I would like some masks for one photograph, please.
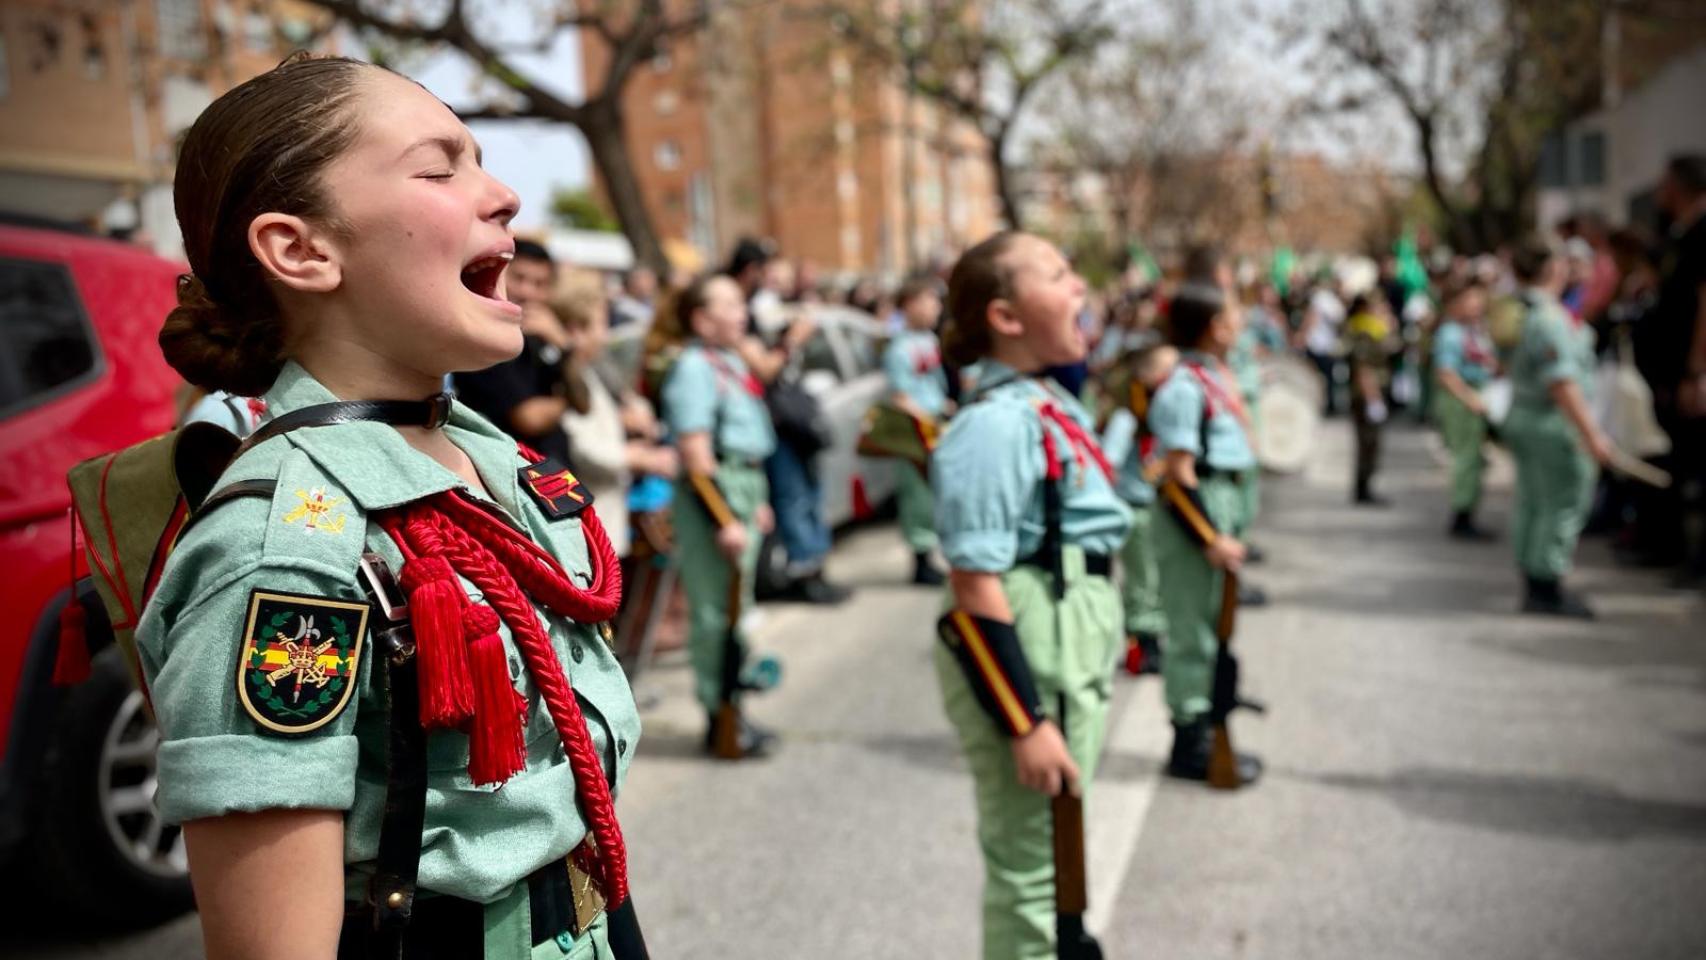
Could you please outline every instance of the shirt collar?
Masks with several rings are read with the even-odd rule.
[[[377,421],[357,421],[302,429],[285,434],[285,440],[306,454],[366,512],[393,507],[465,485],[455,474],[410,445],[394,427]],[[445,429],[459,448],[468,454],[487,489],[505,509],[515,510],[519,491],[517,469],[521,465],[515,442],[459,402],[454,402]],[[295,361],[288,361],[265,397],[269,418],[316,404],[331,403],[340,400]]]

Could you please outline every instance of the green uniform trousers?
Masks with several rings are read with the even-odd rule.
[[[687,598],[689,626],[688,650],[695,676],[695,690],[701,705],[709,711],[716,708],[720,699],[722,668],[729,619],[728,600],[732,567],[716,546],[716,527],[703,505],[682,486],[678,486],[673,502],[673,521],[680,580]],[[718,469],[716,480],[731,510],[748,528],[748,545],[739,562],[743,588],[743,609],[751,609],[754,577],[763,537],[755,522],[756,513],[768,496],[767,480],[761,468],[726,463]]]
[[[934,520],[934,499],[930,484],[924,473],[910,461],[898,460],[894,462],[898,478],[897,494],[900,526],[905,542],[914,553],[923,553],[934,550],[938,543]]]
[[[1186,724],[1207,713],[1211,705],[1218,641],[1215,630],[1222,602],[1223,572],[1210,565],[1197,542],[1188,536],[1173,513],[1164,510],[1154,523],[1154,537],[1168,641],[1162,669],[1166,699],[1174,723]],[[1240,484],[1225,476],[1214,476],[1201,480],[1198,490],[1209,517],[1218,530],[1238,536],[1244,531],[1244,493]]]
[[[1132,505],[1132,525],[1121,554],[1121,591],[1126,634],[1142,633],[1160,636],[1166,634],[1166,620],[1160,597],[1160,576],[1156,559],[1153,537],[1154,516],[1157,508],[1154,502],[1146,505]]]
[[[610,960],[613,955],[607,939],[607,916],[601,913],[578,938],[571,938],[566,931],[555,939],[532,945],[531,921],[528,883],[524,881],[517,884],[508,896],[485,906],[484,960]]]
[[[1512,533],[1517,565],[1526,576],[1542,579],[1559,579],[1569,571],[1576,544],[1588,516],[1597,477],[1597,466],[1580,446],[1575,430],[1561,412],[1514,405],[1500,430],[1516,464],[1516,490]]]
[[[1053,835],[1050,798],[1019,785],[1010,743],[978,703],[957,659],[938,642],[934,656],[946,712],[957,733],[974,779],[979,839],[986,869],[983,897],[983,957],[987,960],[1046,960],[1055,956]],[[1034,567],[1020,566],[1001,576],[1023,650],[1048,714],[1055,718],[1063,695],[1067,705],[1066,739],[1087,791],[1104,741],[1114,662],[1124,646],[1118,596],[1108,579],[1085,575],[1082,552],[1069,547],[1066,558],[1067,595],[1058,604],[1053,597],[1050,575]]]
[[[1450,504],[1453,511],[1473,511],[1479,502],[1486,463],[1484,448],[1487,431],[1486,420],[1472,411],[1450,391],[1441,388],[1434,396],[1434,414],[1444,442],[1452,458],[1450,477]]]

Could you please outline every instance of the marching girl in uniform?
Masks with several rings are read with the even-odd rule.
[[[1209,769],[1213,699],[1218,642],[1216,624],[1223,602],[1224,572],[1237,572],[1246,557],[1240,537],[1248,518],[1242,474],[1257,467],[1248,436],[1248,417],[1225,359],[1239,332],[1221,288],[1203,283],[1188,283],[1176,293],[1169,311],[1169,339],[1182,352],[1180,362],[1150,402],[1148,420],[1165,465],[1158,487],[1164,511],[1153,531],[1169,640],[1162,672],[1175,738],[1166,772],[1184,779],[1207,780]],[[1240,757],[1240,780],[1248,782],[1260,773],[1254,758]]]
[[[628,903],[624,840],[612,807],[640,736],[637,712],[622,671],[598,629],[615,613],[621,587],[613,553],[584,491],[563,464],[542,461],[440,391],[445,376],[510,359],[522,348],[521,311],[503,295],[517,196],[480,167],[478,146],[454,113],[412,81],[357,60],[295,57],[218,98],[190,128],[181,150],[174,191],[190,267],[159,338],[166,357],[191,384],[265,399],[268,415],[179,540],[137,628],[139,655],[161,733],[157,798],[164,818],[182,825],[209,958],[605,956]],[[630,938],[616,955],[641,955]]]
[[[698,279],[677,295],[672,323],[690,337],[666,373],[661,392],[662,413],[677,446],[683,474],[674,498],[673,519],[680,576],[689,608],[689,647],[698,699],[707,712],[706,752],[715,752],[716,716],[726,694],[735,698],[739,691],[724,691],[724,658],[730,653],[729,634],[738,630],[738,611],[731,609],[731,580],[738,572],[743,610],[749,606],[761,542],[774,523],[763,464],[777,444],[761,385],[737,353],[747,328],[747,308],[738,285],[728,277],[719,275]],[[741,720],[736,749],[720,754],[730,759],[764,754],[771,740],[771,734]]]
[[[1108,579],[1112,555],[1123,543],[1131,520],[1114,487],[1113,469],[1091,435],[1092,419],[1073,397],[1042,374],[1048,367],[1079,362],[1087,349],[1076,322],[1086,287],[1057,249],[1035,236],[1011,232],[996,235],[971,249],[955,264],[948,282],[946,348],[956,364],[977,364],[974,384],[931,460],[937,526],[950,570],[951,611],[942,619],[936,664],[946,710],[965,752],[975,783],[979,837],[986,869],[983,903],[983,956],[990,959],[1054,957],[1053,863],[1049,798],[1063,791],[1081,795],[1092,779],[1104,735],[1113,666],[1123,643],[1119,595]]]
[[[1433,401],[1434,416],[1452,458],[1450,499],[1453,517],[1448,533],[1455,537],[1472,540],[1492,539],[1490,534],[1475,523],[1474,515],[1480,499],[1486,459],[1484,448],[1487,437],[1487,407],[1478,392],[1495,374],[1497,366],[1493,345],[1482,322],[1485,309],[1485,293],[1478,283],[1471,282],[1452,290],[1446,301],[1444,319],[1433,336],[1432,364],[1438,388]]]
[[[932,427],[951,411],[947,374],[942,365],[941,350],[936,330],[943,307],[932,279],[914,279],[901,288],[895,299],[905,325],[890,341],[883,354],[883,367],[894,404],[919,422]],[[905,462],[897,464],[900,525],[904,539],[915,556],[913,583],[925,586],[940,586],[946,580],[931,558],[939,542],[934,525],[932,498],[927,475]]]

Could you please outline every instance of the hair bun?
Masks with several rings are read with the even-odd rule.
[[[271,386],[282,366],[282,344],[277,323],[257,323],[234,316],[212,298],[203,281],[188,272],[177,277],[177,306],[168,314],[158,339],[166,361],[187,381],[208,391],[223,391],[240,396],[258,396]]]

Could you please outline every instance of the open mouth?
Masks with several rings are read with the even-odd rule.
[[[481,257],[465,265],[461,272],[461,280],[464,286],[476,295],[489,299],[497,300],[502,299],[500,285],[503,272],[513,258],[513,254],[506,251]]]

